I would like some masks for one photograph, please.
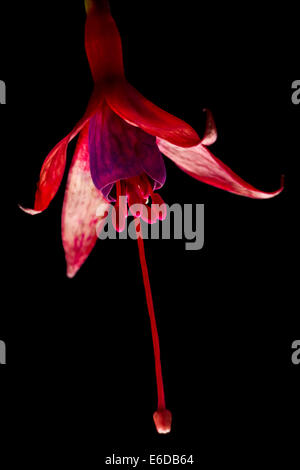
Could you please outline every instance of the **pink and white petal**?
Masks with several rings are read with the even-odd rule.
[[[62,237],[67,265],[67,276],[70,278],[74,277],[91,252],[97,240],[97,234],[96,229],[99,230],[99,225],[105,221],[105,212],[109,207],[109,203],[103,198],[102,194],[94,185],[91,178],[90,171],[88,144],[89,125],[88,123],[80,133],[69,173],[64,200],[62,215]]]
[[[282,192],[283,188],[283,181],[280,190],[271,193],[260,191],[243,180],[226,165],[213,155],[207,148],[200,144],[192,148],[186,149],[173,145],[166,141],[161,139],[157,139],[157,143],[159,148],[162,153],[173,161],[180,168],[191,176],[200,181],[235,194],[246,197],[257,199],[268,199],[276,196]]]
[[[116,81],[107,85],[104,92],[107,103],[116,114],[129,123],[142,129],[149,134],[166,140],[176,145],[183,147],[191,147],[196,145],[200,142],[200,138],[194,129],[189,125],[180,119],[164,111],[148,100],[124,79]]]
[[[212,114],[210,110],[208,109],[204,110],[207,114],[206,127],[203,139],[201,140],[201,144],[207,146],[209,146],[215,143],[217,139],[217,131],[214,119]]]
[[[35,198],[34,209],[27,209],[20,206],[21,209],[32,215],[39,214],[47,208],[59,189],[60,184],[62,180],[66,164],[67,147],[69,143],[81,130],[90,119],[97,111],[101,99],[100,90],[95,89],[92,95],[85,113],[83,117],[76,125],[72,131],[53,148],[44,161],[40,174],[40,178],[37,187]]]

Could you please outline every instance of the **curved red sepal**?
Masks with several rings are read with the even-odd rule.
[[[48,155],[45,160],[42,167],[35,197],[34,209],[29,209],[21,207],[22,210],[32,215],[38,214],[46,209],[56,194],[62,180],[65,168],[66,162],[67,148],[70,141],[76,136],[95,113],[100,105],[101,97],[101,90],[95,89],[90,100],[86,111],[82,119],[78,122],[74,128],[65,138],[60,141]]]
[[[116,114],[131,124],[139,127],[149,134],[158,137],[181,147],[191,147],[197,145],[200,141],[199,137],[192,127],[180,119],[172,115],[161,109],[147,99],[125,80],[120,80],[108,84],[104,91],[105,97],[108,104]]]
[[[207,146],[209,146],[216,142],[218,134],[217,135],[217,130],[213,116],[210,110],[208,109],[204,109],[204,110],[207,114],[206,127],[203,139],[201,140],[201,144]]]
[[[160,150],[164,155],[171,159],[174,163],[191,176],[200,181],[238,195],[255,199],[268,199],[279,195],[283,189],[283,181],[280,189],[271,193],[260,191],[242,179],[236,174],[231,169],[212,154],[206,147],[201,144],[188,149],[181,148],[161,139],[157,139],[157,143]]]

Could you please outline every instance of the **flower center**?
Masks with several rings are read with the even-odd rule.
[[[144,221],[150,224],[154,224],[159,220],[165,220],[167,213],[166,206],[161,196],[153,191],[152,186],[149,179],[145,173],[138,176],[119,181],[116,184],[116,201],[113,212],[112,221],[114,227],[116,231],[121,232],[125,229],[125,225],[128,214],[128,207],[132,216],[136,218],[140,218]]]

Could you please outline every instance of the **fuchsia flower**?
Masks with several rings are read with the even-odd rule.
[[[160,359],[159,343],[142,236],[139,232],[139,217],[146,218],[151,223],[164,216],[159,213],[153,215],[145,204],[149,197],[163,209],[163,201],[156,192],[165,183],[166,173],[162,154],[174,161],[179,168],[200,181],[239,195],[257,199],[266,199],[278,195],[283,189],[270,193],[260,191],[244,181],[210,152],[207,147],[214,143],[218,135],[211,113],[207,110],[207,124],[204,138],[200,138],[193,128],[181,120],[160,109],[149,101],[127,82],[124,73],[121,42],[118,30],[111,15],[108,0],[85,0],[87,14],[85,34],[86,51],[95,85],[85,114],[70,133],[56,145],[47,157],[42,167],[36,193],[34,209],[23,209],[26,213],[37,214],[46,209],[58,190],[65,170],[68,143],[79,134],[75,152],[69,173],[62,213],[62,236],[66,259],[68,277],[73,277],[87,258],[97,241],[96,224],[99,230],[99,212],[103,212],[100,220],[104,222],[110,201],[115,201],[116,217],[115,225],[117,230],[122,230],[127,212],[127,207],[119,202],[119,196],[125,196],[129,207],[137,203],[147,208],[146,213],[134,212],[140,257],[153,338],[158,396],[158,407],[153,416],[158,433],[168,433],[171,428],[171,413],[166,409]]]

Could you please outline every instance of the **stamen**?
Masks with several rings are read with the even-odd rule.
[[[112,223],[114,227],[117,232],[123,232],[125,228],[127,213],[127,204],[126,199],[122,192],[123,189],[120,181],[116,182],[116,192],[117,194],[116,199],[116,203],[114,207],[114,209],[112,213]]]
[[[140,221],[135,218],[135,224],[140,260],[142,271],[145,290],[148,309],[150,319],[155,361],[155,368],[157,385],[158,403],[158,408],[153,417],[158,433],[163,434],[169,433],[171,430],[172,415],[170,411],[166,409],[165,400],[164,389],[161,366],[159,340],[155,316],[151,288],[145,254],[144,243],[141,231]]]
[[[158,193],[154,193],[152,189],[151,190],[151,195],[152,203],[155,207],[157,213],[157,217],[160,221],[164,221],[166,219],[167,215],[167,208],[165,203],[162,198]]]
[[[149,224],[153,224],[157,222],[158,218],[158,215],[156,210],[151,206],[152,207],[146,206],[144,203],[143,208],[143,212],[142,210],[140,217],[141,215],[142,220]]]
[[[135,217],[140,218],[149,224],[154,224],[159,220],[164,221],[167,215],[167,211],[166,206],[162,198],[156,193],[154,193],[153,189],[148,177],[144,174],[128,179],[125,181],[126,188],[125,192],[128,199],[128,204],[131,214]],[[150,207],[147,205],[151,197],[152,203]]]

